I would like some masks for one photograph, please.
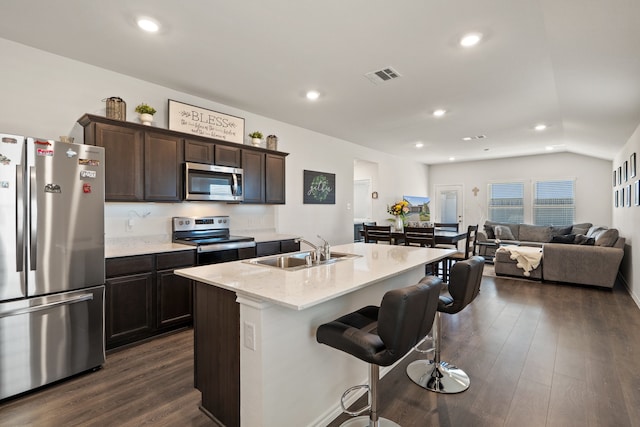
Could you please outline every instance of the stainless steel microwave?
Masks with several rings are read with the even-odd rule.
[[[184,183],[185,187],[185,200],[227,201],[243,201],[243,170],[239,168],[202,164],[186,162],[185,165]]]

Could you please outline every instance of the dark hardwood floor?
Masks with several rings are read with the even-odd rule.
[[[380,383],[381,415],[406,427],[527,426],[640,426],[640,310],[620,284],[611,290],[484,277],[480,297],[458,315],[443,315],[443,360],[454,363],[466,371],[471,379],[471,387],[459,395],[442,395],[425,391],[411,382],[404,372],[407,363],[419,357],[415,352],[383,378]],[[0,403],[0,426],[205,426],[213,423],[198,410],[200,395],[193,387],[192,333],[190,329],[108,355],[106,365],[97,372],[79,376],[21,397]],[[349,417],[341,416],[329,425],[336,426]]]

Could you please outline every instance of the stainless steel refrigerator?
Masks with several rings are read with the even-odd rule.
[[[104,250],[104,152],[102,148],[6,134],[0,134],[0,400],[102,365],[105,361],[104,342],[104,293],[105,273]]]

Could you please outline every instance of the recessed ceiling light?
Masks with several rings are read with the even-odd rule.
[[[464,141],[468,141],[472,140],[472,137],[463,137],[462,140]]]
[[[479,33],[470,33],[463,36],[460,41],[460,45],[464,47],[470,47],[474,46],[480,42],[483,36]]]
[[[423,143],[419,142],[415,144],[415,147],[417,148],[421,148],[425,145]]]
[[[437,117],[441,117],[445,115],[446,111],[447,110],[441,109],[437,109],[432,112],[433,116]]]
[[[449,157],[448,161],[449,160],[450,161],[454,161],[455,159],[455,157]]]
[[[313,91],[308,91],[306,94],[306,98],[310,100],[316,100],[319,98],[320,94],[319,92],[315,91],[311,90]]]
[[[143,30],[149,32],[156,32],[159,30],[159,26],[157,23],[150,19],[146,18],[142,18],[137,21],[138,26]]]
[[[539,124],[534,127],[534,129],[537,131],[542,131],[546,129],[547,127],[547,125],[543,124]]]
[[[547,146],[545,149],[548,151],[553,151],[554,149],[554,147],[552,146]]]

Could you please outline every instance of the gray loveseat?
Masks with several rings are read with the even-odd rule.
[[[487,221],[477,235],[478,249],[479,254],[488,258],[496,257],[496,250],[499,245],[514,244],[522,246],[542,247],[543,258],[540,266],[531,273],[531,278],[551,281],[572,283],[612,288],[624,253],[625,238],[619,236],[617,230],[585,223],[571,226],[539,226],[527,224],[509,224]],[[499,253],[494,260],[496,274],[521,275],[520,271],[505,253]]]

